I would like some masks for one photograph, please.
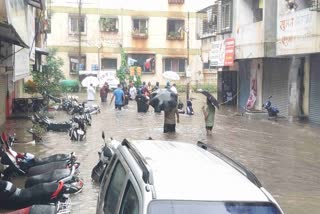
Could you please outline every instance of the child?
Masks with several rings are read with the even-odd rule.
[[[192,106],[192,102],[189,100],[188,99],[187,104],[186,113],[189,115],[193,115],[194,113]]]
[[[215,108],[207,98],[207,107],[206,109],[204,105],[202,108],[203,114],[204,114],[206,129],[207,135],[212,135],[212,129],[214,125],[215,113]]]

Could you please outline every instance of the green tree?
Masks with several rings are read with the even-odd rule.
[[[127,78],[128,72],[127,73],[128,69],[127,60],[127,55],[122,47],[121,48],[121,65],[119,69],[117,71],[117,77],[119,78],[120,82],[124,82]]]
[[[59,81],[65,78],[61,69],[63,65],[63,61],[60,57],[56,57],[56,49],[51,49],[49,50],[49,54],[47,57],[47,65],[43,65],[42,67],[42,71],[32,70],[33,83],[34,82],[36,86],[36,88],[38,93],[48,92],[49,93],[59,93],[61,89],[59,83]]]

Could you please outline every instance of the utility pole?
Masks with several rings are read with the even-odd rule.
[[[189,49],[190,49],[189,44],[190,46],[189,42],[189,38],[190,24],[189,25],[190,21],[190,15],[188,11],[188,23],[187,38],[187,63],[186,78],[187,84],[186,91],[187,89],[186,94],[186,99],[188,100],[186,100],[187,102],[190,98],[189,91],[190,93],[190,86],[188,74],[190,68],[189,67],[189,62],[190,58]]]
[[[78,41],[79,39],[78,46],[78,75],[79,75],[81,60],[81,12],[82,4],[81,0],[79,0],[79,6],[78,4],[79,9],[78,18]]]

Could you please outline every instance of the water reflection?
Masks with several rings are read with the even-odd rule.
[[[203,117],[200,110],[204,100],[202,95],[193,95],[197,98],[193,102],[195,116],[181,115],[176,134],[163,134],[163,114],[156,114],[152,112],[144,113],[136,113],[136,102],[130,103],[127,109],[120,111],[115,111],[113,105],[101,105],[101,114],[93,115],[93,121],[87,132],[87,139],[82,142],[70,142],[67,133],[48,132],[45,137],[45,144],[36,146],[20,144],[14,147],[19,151],[27,151],[39,155],[48,155],[60,152],[68,153],[75,151],[81,162],[81,175],[85,182],[84,192],[73,197],[73,213],[94,213],[98,194],[98,186],[92,183],[90,177],[92,168],[96,163],[98,159],[97,151],[99,151],[103,143],[101,137],[101,131],[105,131],[106,137],[112,137],[119,140],[126,138],[133,139],[146,139],[150,137],[154,139],[183,141],[191,143],[195,143],[200,140],[206,143],[212,144],[253,170],[262,183],[276,198],[286,213],[298,214],[303,213],[318,213],[320,209],[320,152],[318,128],[300,124],[289,124],[284,121],[274,122],[249,120],[237,114],[231,109],[225,108],[219,111],[216,117],[215,127],[213,131],[213,136],[206,136]],[[31,136],[25,132],[25,127],[31,127],[31,122],[23,120],[10,120],[5,128],[17,132],[18,139],[23,142],[31,140]],[[64,112],[57,112],[54,120],[63,121],[69,118]]]

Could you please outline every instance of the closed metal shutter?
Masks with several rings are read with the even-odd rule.
[[[2,75],[0,75],[0,127],[5,121],[5,117],[6,119],[5,113],[6,97],[6,76]]]
[[[311,61],[310,59],[311,64],[310,79],[310,94],[309,119],[310,121],[316,123],[320,124],[320,55],[313,55],[315,56],[311,56]]]
[[[240,61],[239,64],[239,107],[243,108],[244,109],[246,108],[246,104],[250,93],[250,60],[246,60],[244,61]]]
[[[269,96],[272,96],[271,100],[272,106],[277,107],[280,112],[279,114],[286,117],[288,116],[289,99],[288,78],[289,78],[290,60],[288,59],[276,59],[264,59],[263,80],[263,103],[267,100]]]

